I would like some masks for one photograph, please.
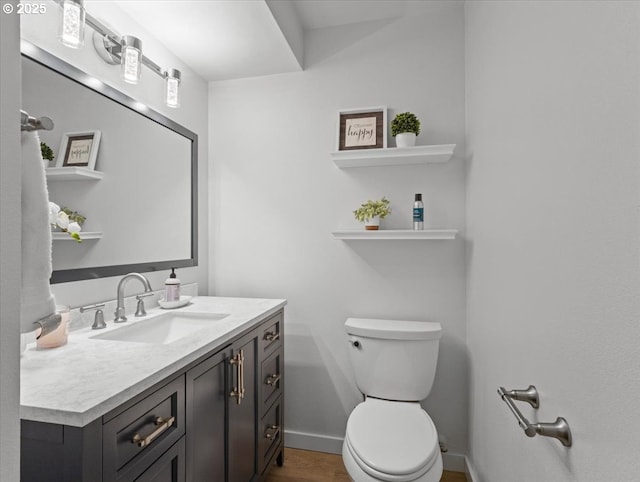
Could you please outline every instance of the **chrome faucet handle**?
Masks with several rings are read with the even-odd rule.
[[[103,310],[106,304],[102,303],[101,304],[97,304],[81,307],[79,311],[83,313],[86,311],[96,310],[94,321],[92,328],[94,330],[106,328],[106,324],[104,320]]]
[[[137,308],[134,316],[139,317],[145,316],[147,315],[144,304],[144,298],[149,297],[154,295],[154,293],[145,293],[143,294],[137,295],[136,298],[138,300],[137,304]]]
[[[117,291],[117,301],[114,323],[122,323],[127,321],[125,309],[124,292],[125,285],[132,279],[137,279],[144,285],[144,293],[150,293],[153,291],[148,280],[145,276],[138,273],[128,273],[122,277],[118,284]]]

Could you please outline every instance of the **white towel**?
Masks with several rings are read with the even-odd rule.
[[[21,315],[20,321],[21,333],[29,333],[38,327],[32,323],[51,315],[55,312],[55,300],[50,290],[49,281],[52,272],[51,249],[52,240],[49,219],[48,194],[45,177],[44,164],[41,154],[39,138],[36,131],[31,132],[22,132],[22,270]]]

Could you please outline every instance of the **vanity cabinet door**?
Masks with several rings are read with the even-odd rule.
[[[254,479],[257,473],[257,446],[256,441],[258,396],[256,383],[257,379],[257,360],[258,332],[254,330],[232,346],[232,359],[242,358],[242,364],[240,368],[236,363],[229,363],[229,372],[231,385],[228,411],[229,415],[228,461],[229,465],[228,482],[248,482]],[[241,396],[233,395],[233,390],[241,390]]]
[[[187,462],[187,482],[199,482],[212,481],[221,482],[225,480],[225,449],[226,409],[229,397],[227,388],[228,384],[226,379],[228,362],[230,351],[225,350],[212,356],[190,370],[186,373],[186,397],[187,405],[186,409],[187,431],[186,440]]]
[[[257,403],[256,376],[258,333],[254,331],[240,339],[228,348],[208,358],[186,373],[186,416],[187,424],[186,437],[187,469],[187,482],[224,482],[249,482],[255,479],[257,472],[257,445],[256,441],[257,419]]]

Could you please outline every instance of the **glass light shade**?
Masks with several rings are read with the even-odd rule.
[[[73,48],[81,48],[84,44],[85,11],[82,0],[64,0],[62,4],[62,11],[59,24],[59,39],[65,46]]]
[[[179,70],[175,69],[169,69],[165,77],[165,102],[167,106],[177,108],[180,104],[180,92],[181,74]]]
[[[130,83],[137,84],[141,76],[142,56],[142,43],[138,38],[131,36],[123,36],[122,41],[121,62],[122,76],[123,80]]]

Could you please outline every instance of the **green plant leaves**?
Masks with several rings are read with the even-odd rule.
[[[82,215],[76,211],[74,211],[69,208],[65,206],[61,208],[61,211],[65,212],[68,216],[70,221],[77,222],[81,227],[86,220],[86,217]]]
[[[406,112],[395,115],[397,116],[392,120],[391,125],[391,132],[393,137],[400,133],[411,132],[415,133],[417,137],[420,132],[420,127],[421,125],[419,120],[414,114],[409,112]]]
[[[46,143],[42,142],[40,143],[41,151],[41,152],[43,160],[52,161],[54,160],[54,155],[52,150]]]
[[[391,213],[390,205],[390,201],[384,197],[377,201],[369,200],[364,203],[357,209],[353,211],[355,217],[358,221],[363,222],[378,216],[382,219]]]

